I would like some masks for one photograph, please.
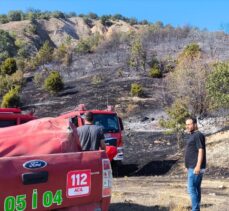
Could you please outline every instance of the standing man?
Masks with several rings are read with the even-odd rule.
[[[189,138],[186,145],[185,158],[185,167],[187,168],[188,172],[188,191],[190,195],[192,204],[192,211],[200,211],[201,193],[201,185],[203,174],[205,170],[206,166],[206,156],[205,141],[205,137],[202,133],[198,131],[197,122],[196,118],[191,117],[186,119],[186,128],[189,133]]]
[[[106,146],[104,142],[104,136],[102,127],[94,125],[93,124],[93,113],[91,112],[85,112],[84,117],[85,124],[82,126],[77,128],[77,130],[79,137],[81,145],[83,151],[88,151],[99,150],[100,147],[103,150],[107,149],[106,148]]]

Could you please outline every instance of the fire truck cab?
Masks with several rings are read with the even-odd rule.
[[[123,143],[122,132],[124,129],[123,125],[122,120],[117,114],[114,110],[112,106],[108,106],[107,109],[103,110],[90,110],[93,114],[94,121],[93,123],[102,127],[104,132],[105,138],[105,144],[108,146],[115,146],[117,149],[117,155],[112,159],[115,161],[122,161],[124,153],[123,148]],[[76,127],[84,125],[84,120],[83,116],[86,111],[87,111],[84,104],[80,104],[80,105],[76,107],[77,108],[73,110],[60,115],[60,117],[69,118],[71,118],[73,123],[77,126]]]

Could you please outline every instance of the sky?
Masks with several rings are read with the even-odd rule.
[[[139,20],[143,20],[145,19],[151,22],[161,21],[165,24],[170,24],[174,26],[181,26],[188,25],[211,31],[215,31],[228,28],[229,30],[229,0],[0,0],[0,14],[7,14],[11,10],[20,10],[25,11],[30,8],[37,9],[44,11],[53,11],[58,10],[64,12],[76,12],[76,14],[87,14],[90,12],[96,13],[100,16],[110,14],[112,15],[117,13],[130,18],[134,17]]]

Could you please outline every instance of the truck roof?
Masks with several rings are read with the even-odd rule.
[[[0,108],[0,113],[21,113],[21,109],[19,108]]]
[[[61,114],[60,117],[69,118],[77,116],[80,116],[86,112],[89,111],[95,114],[115,114],[117,113],[113,111],[101,110],[75,110],[71,111]]]
[[[96,114],[115,114],[117,113],[113,111],[103,110],[87,110],[89,111]],[[80,111],[80,114],[82,114],[88,111]]]
[[[21,109],[19,108],[0,108],[0,120],[9,120],[16,119],[20,118],[22,120],[27,121],[31,120],[36,119],[36,116],[33,115],[33,113],[22,113]]]

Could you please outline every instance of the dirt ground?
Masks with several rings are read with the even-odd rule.
[[[190,210],[190,202],[186,186],[186,178],[177,178],[169,176],[150,176],[146,177],[143,176],[139,177],[132,177],[114,178],[113,182],[113,186],[112,199],[109,211],[129,211],[127,210],[136,211],[170,211],[168,210],[177,211],[185,211]],[[204,177],[202,185],[202,200],[201,211],[229,211],[229,179],[225,179],[215,180]]]
[[[135,132],[131,131],[125,138],[125,155],[123,164],[113,169],[113,176],[114,174],[112,200],[109,211],[170,211],[186,211],[191,210],[191,206],[189,196],[187,192],[186,181],[186,175],[184,169],[183,153],[178,153],[177,145],[174,142],[174,137],[161,134],[163,133]],[[202,188],[202,202],[201,211],[229,211],[229,171],[228,167],[229,155],[229,138],[229,131],[227,130],[207,137],[207,157],[208,167],[203,179]]]

